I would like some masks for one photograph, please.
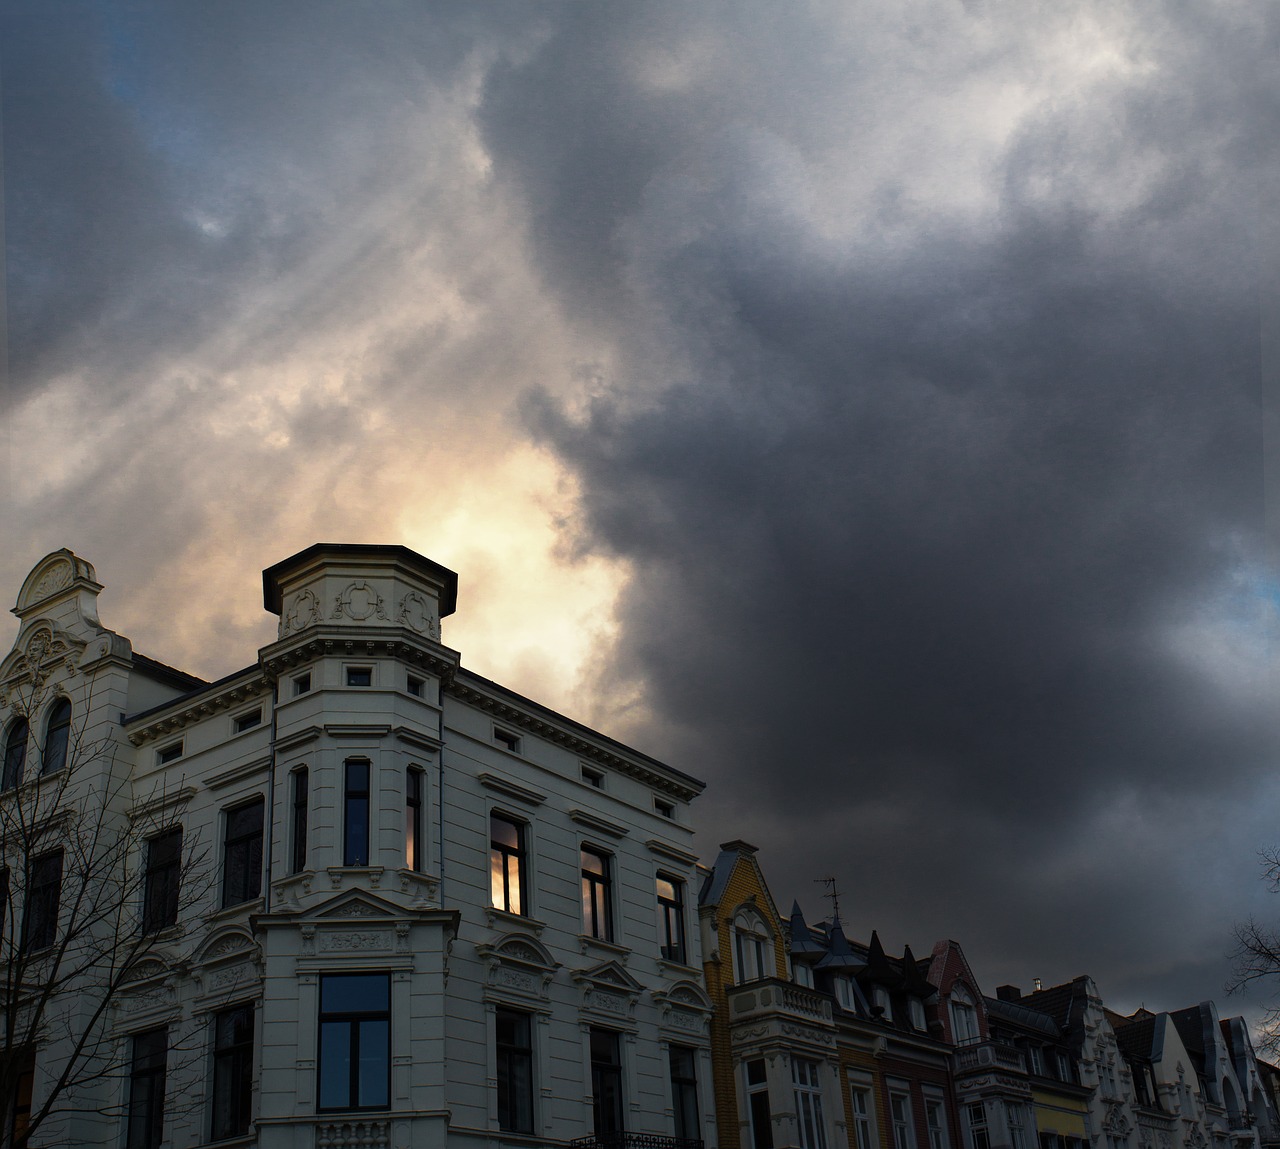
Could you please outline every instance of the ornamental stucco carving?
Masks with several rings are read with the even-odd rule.
[[[397,622],[421,634],[425,634],[434,639],[439,639],[439,624],[428,600],[417,591],[410,591],[402,598],[397,616]]]
[[[282,618],[280,626],[280,636],[283,637],[288,634],[319,623],[321,619],[321,609],[319,599],[310,588],[301,591],[293,597],[291,604]]]
[[[348,585],[335,599],[335,606],[331,616],[334,619],[342,618],[344,614],[354,621],[362,622],[376,616],[380,620],[389,621],[382,596],[364,580],[357,580]]]
[[[355,931],[322,935],[320,946],[323,951],[333,952],[370,950],[391,948],[391,934],[383,929],[374,931]]]

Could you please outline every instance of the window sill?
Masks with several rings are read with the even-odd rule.
[[[487,921],[490,928],[495,929],[503,928],[532,933],[535,937],[540,937],[545,929],[545,923],[530,916],[512,913],[495,907],[486,907],[485,912]]]
[[[619,960],[624,964],[632,952],[631,948],[588,935],[579,935],[580,950],[584,954],[595,951]]]
[[[664,958],[658,958],[658,965],[663,971],[676,976],[696,979],[701,977],[701,973],[696,967]]]
[[[206,915],[204,921],[212,923],[232,919],[243,914],[259,913],[263,910],[265,903],[263,898],[260,894],[258,897],[239,902],[229,906],[222,907]]]
[[[334,866],[326,868],[332,888],[336,890],[342,889],[347,880],[365,878],[371,887],[378,888],[381,884],[385,869],[381,866],[366,866]]]

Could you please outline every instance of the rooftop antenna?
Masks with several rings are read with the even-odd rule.
[[[831,901],[833,906],[832,917],[833,924],[840,923],[839,899],[836,878],[833,876],[813,880],[818,884],[824,884],[827,888],[827,892],[823,896]]]

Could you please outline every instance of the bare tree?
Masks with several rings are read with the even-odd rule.
[[[1233,976],[1227,987],[1229,993],[1243,992],[1258,982],[1270,983],[1280,975],[1280,927],[1265,924],[1252,917],[1234,927],[1235,947],[1233,953]],[[1280,999],[1273,998],[1265,1007],[1260,1032],[1260,1052],[1280,1053]],[[1280,846],[1258,852],[1265,879],[1273,892],[1280,893]]]
[[[187,912],[208,894],[208,868],[198,842],[183,840],[181,799],[157,790],[138,801],[130,757],[113,731],[90,737],[85,726],[95,708],[84,699],[76,722],[68,699],[38,707],[34,689],[15,696],[0,772],[0,1143],[19,1149],[51,1132],[54,1115],[85,1105],[97,1082],[129,1073],[127,1045],[112,1032],[111,1009],[146,968],[149,956],[173,946]],[[26,715],[45,715],[41,731]],[[40,1064],[39,1087],[33,1091],[37,1056]]]

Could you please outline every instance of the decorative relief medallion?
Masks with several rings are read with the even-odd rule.
[[[540,989],[539,980],[531,973],[521,970],[501,966],[495,973],[494,980],[497,984],[529,993],[536,993]]]
[[[68,585],[72,580],[74,573],[71,561],[65,559],[50,567],[40,579],[34,589],[32,598],[37,600],[52,594]]]
[[[613,1013],[626,1013],[628,1004],[627,999],[619,995],[604,992],[598,989],[587,992],[585,996],[585,1004],[590,1007]]]
[[[311,589],[305,589],[294,596],[289,608],[283,617],[280,630],[281,637],[289,633],[317,624],[321,621],[321,609],[319,599]]]
[[[361,622],[375,616],[381,620],[388,621],[389,617],[386,611],[383,598],[362,579],[348,585],[335,599],[335,606],[331,617],[335,619],[342,617],[344,613],[354,621]]]
[[[682,1030],[693,1032],[700,1031],[702,1027],[702,1016],[684,1010],[673,1009],[666,1020],[673,1026]]]
[[[245,964],[238,964],[231,967],[214,972],[208,979],[210,988],[214,990],[233,988],[256,983],[257,979],[251,967]]]
[[[402,598],[397,618],[399,624],[407,626],[417,632],[425,634],[434,639],[439,639],[439,625],[430,604],[426,598],[416,591],[410,591]]]

